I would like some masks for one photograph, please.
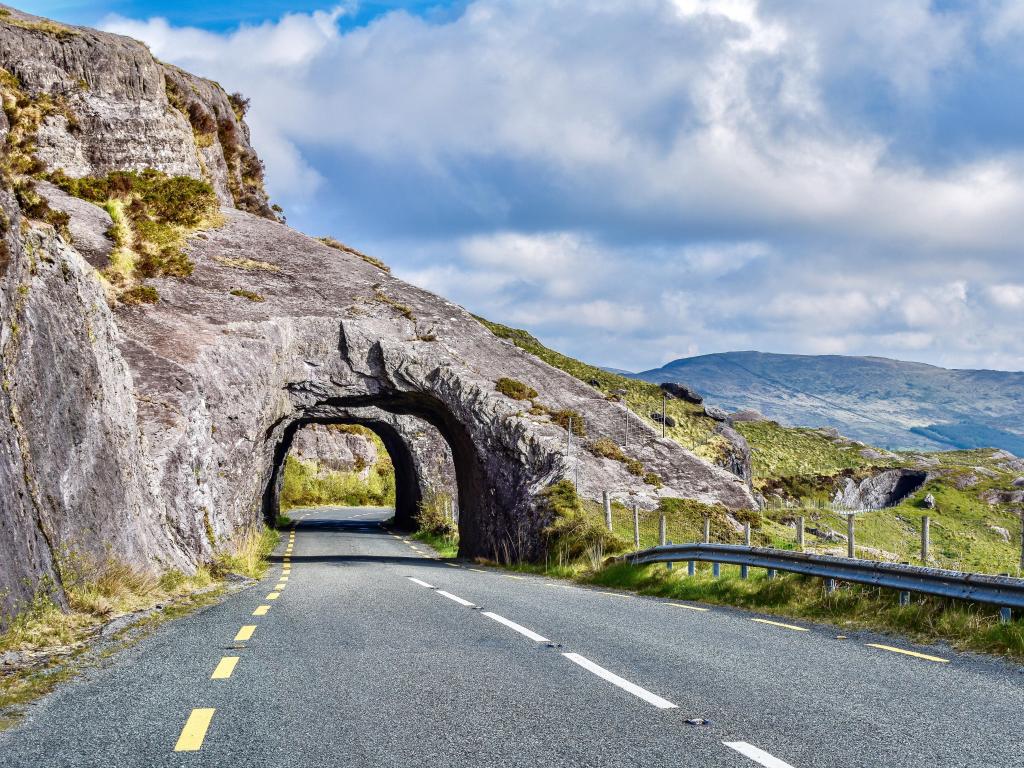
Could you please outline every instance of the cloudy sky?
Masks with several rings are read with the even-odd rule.
[[[269,189],[293,225],[312,234],[331,234],[392,264],[396,274],[457,301],[480,315],[528,329],[562,351],[602,364],[640,371],[682,356],[730,350],[881,355],[957,367],[1024,368],[1024,0],[875,0],[812,2],[785,0],[478,0],[341,3],[267,0],[43,0],[20,5],[28,11],[125,34],[146,41],[156,55],[248,95],[254,144],[267,163]]]

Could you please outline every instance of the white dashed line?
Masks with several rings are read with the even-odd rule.
[[[469,607],[474,607],[474,604],[459,597],[443,590],[437,589],[436,593],[454,601],[462,605]]]
[[[430,589],[434,589],[433,585],[432,585],[416,578],[410,577],[406,577],[411,581],[419,585]]]
[[[724,745],[736,751],[754,761],[767,768],[793,768],[793,766],[754,746],[745,742],[723,742]]]
[[[502,624],[515,631],[536,642],[548,642],[548,639],[512,621],[492,612],[483,612],[483,615],[488,617],[495,621]]]
[[[676,705],[657,695],[625,679],[620,677],[576,653],[563,653],[564,657],[605,680],[661,709],[676,708]]]

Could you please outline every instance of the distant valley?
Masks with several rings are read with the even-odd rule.
[[[754,409],[774,420],[794,426],[834,427],[849,437],[887,449],[924,449],[929,450],[991,446],[1024,456],[1024,373],[983,370],[951,370],[929,365],[875,357],[786,355],[745,351],[704,355],[676,360],[660,368],[626,375],[656,383],[671,381],[684,382],[705,396],[708,403],[730,410]]]

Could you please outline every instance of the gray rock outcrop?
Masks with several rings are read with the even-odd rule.
[[[921,471],[902,469],[894,469],[879,473],[858,482],[851,478],[846,478],[844,485],[837,490],[833,500],[835,505],[851,510],[878,509],[893,506],[919,489],[927,479],[927,474]]]
[[[680,382],[664,382],[659,385],[661,389],[673,397],[695,404],[699,405],[703,403],[703,397],[693,389],[685,384]]]
[[[101,239],[109,220],[53,188],[45,189],[53,207],[68,211],[78,250],[47,223],[27,220],[10,192],[0,190],[5,221],[0,262],[0,607],[8,616],[43,587],[62,601],[58,562],[65,553],[123,561],[143,568],[191,570],[275,514],[281,465],[297,429],[311,422],[362,423],[379,432],[396,466],[398,519],[410,520],[429,480],[428,464],[458,486],[461,552],[501,559],[537,557],[551,513],[538,494],[559,478],[578,478],[580,495],[597,502],[605,489],[624,502],[652,510],[663,496],[690,498],[736,510],[754,506],[750,491],[740,479],[664,438],[638,418],[625,453],[663,481],[661,488],[645,483],[621,462],[595,455],[568,437],[552,413],[572,411],[591,439],[619,437],[626,406],[593,397],[593,388],[493,335],[462,308],[399,280],[353,253],[328,247],[268,217],[262,192],[230,181],[248,144],[244,124],[236,120],[231,146],[208,132],[202,109],[216,121],[235,119],[232,103],[218,86],[161,65],[141,43],[87,29],[57,36],[0,22],[0,65],[16,75],[30,94],[51,93],[66,97],[80,127],[50,117],[39,135],[39,157],[46,169],[92,175],[115,169],[151,168],[210,179],[223,203],[224,225],[193,236],[187,252],[195,268],[188,278],[151,278],[160,300],[153,304],[109,306],[97,271],[107,257]],[[506,375],[538,391],[533,409],[496,391],[495,382]],[[182,79],[191,87],[180,112],[168,95]],[[218,141],[228,175],[209,151]],[[414,435],[416,419],[431,426]]]
[[[335,424],[317,424],[313,423],[299,429],[294,436],[290,454],[299,460],[315,463],[321,468],[332,471],[355,472],[365,478],[377,462],[378,456],[377,444],[367,436],[337,429]]]
[[[718,463],[746,483],[751,483],[753,477],[752,456],[751,448],[748,442],[741,434],[731,427],[725,424],[717,424],[714,432],[721,436],[726,443],[725,454]]]

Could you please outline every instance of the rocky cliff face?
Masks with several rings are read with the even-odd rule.
[[[32,17],[0,15],[0,63],[32,94],[60,92],[81,129],[65,115],[47,119],[38,139],[39,170],[94,176],[110,169],[147,167],[209,179],[221,195],[223,224],[192,237],[187,251],[194,269],[189,276],[146,279],[160,293],[157,303],[109,306],[98,271],[111,254],[103,245],[111,219],[98,208],[40,183],[51,207],[69,212],[68,227],[42,222],[7,192],[0,193],[6,223],[0,255],[0,360],[0,592],[5,613],[30,597],[40,584],[55,583],[62,552],[71,551],[153,567],[191,569],[275,511],[279,468],[297,430],[308,423],[365,423],[381,435],[396,466],[399,519],[409,520],[433,467],[458,487],[462,552],[500,558],[536,556],[551,513],[538,500],[538,492],[561,477],[577,478],[581,496],[597,500],[605,489],[622,501],[652,509],[662,496],[688,497],[737,509],[754,505],[741,480],[641,425],[627,453],[662,482],[659,487],[587,447],[599,438],[617,439],[624,409],[587,385],[497,338],[460,307],[399,280],[355,253],[326,246],[264,215],[265,197],[248,183],[246,130],[218,86],[156,63],[142,44],[78,28],[63,35],[33,27]],[[517,400],[496,390],[503,376],[537,391],[531,402]],[[218,122],[235,119],[233,155],[224,142],[227,129],[211,133],[200,109]],[[564,416],[570,412],[586,434],[569,440]]]
[[[43,120],[36,137],[36,157],[50,170],[62,169],[70,177],[102,176],[109,171],[153,168],[169,174],[209,179],[223,203],[264,216],[273,217],[262,184],[263,168],[249,141],[248,129],[242,119],[245,102],[229,97],[219,85],[155,60],[145,45],[132,39],[79,27],[64,27],[1,5],[8,13],[0,18],[0,65],[18,80],[29,94],[46,94],[62,106]]]
[[[341,430],[332,425],[311,424],[299,430],[294,436],[290,455],[305,462],[314,462],[324,469],[335,471],[359,473],[365,478],[378,458],[377,446],[368,436]]]

